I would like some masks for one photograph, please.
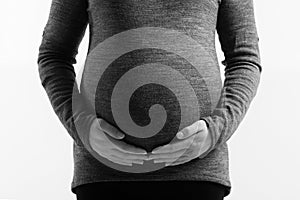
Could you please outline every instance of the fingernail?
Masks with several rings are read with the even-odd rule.
[[[180,132],[177,134],[177,138],[181,139],[182,137],[183,139],[183,134],[184,133]]]

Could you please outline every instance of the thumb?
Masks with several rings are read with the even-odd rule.
[[[186,127],[179,132],[178,132],[176,136],[177,136],[178,139],[183,139],[187,138],[196,133],[200,131],[204,130],[204,129],[206,125],[204,121],[203,120],[199,120],[197,121],[191,125],[187,127]]]
[[[107,134],[116,139],[123,139],[125,135],[115,127],[110,124],[105,120],[101,118],[97,118],[98,122],[98,126],[99,130],[100,130]]]

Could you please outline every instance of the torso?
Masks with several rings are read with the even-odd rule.
[[[184,1],[174,0],[122,0],[118,1],[104,0],[100,1],[94,0],[89,0],[90,40],[88,56],[81,83],[81,90],[89,102],[94,106],[97,115],[127,133],[126,140],[149,151],[155,147],[169,142],[179,130],[196,121],[202,116],[209,115],[217,103],[221,90],[222,85],[215,47],[215,34],[218,6],[218,0],[188,0]]]

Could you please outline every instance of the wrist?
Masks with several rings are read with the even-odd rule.
[[[206,124],[206,131],[205,129],[206,134],[205,141],[204,139],[200,152],[201,150],[201,153],[199,157],[199,158],[203,158],[204,157],[212,150],[213,146],[213,140],[212,135],[210,131],[208,121],[205,119],[201,118],[200,120],[203,120]]]

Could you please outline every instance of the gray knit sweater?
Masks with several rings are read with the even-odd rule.
[[[245,115],[256,93],[260,78],[261,70],[257,31],[254,17],[253,0],[97,0],[52,0],[48,21],[43,32],[42,42],[39,48],[38,62],[40,78],[55,112],[74,141],[74,174],[71,188],[73,192],[76,186],[87,183],[106,181],[141,180],[165,181],[178,180],[211,181],[224,185],[227,189],[226,196],[230,193],[231,185],[229,173],[228,147],[226,143],[238,127]],[[212,146],[203,156],[181,165],[167,167],[146,173],[127,173],[110,167],[99,161],[97,153],[91,148],[88,138],[89,128],[92,122],[96,117],[104,119],[122,130],[128,128],[133,131],[140,130],[150,133],[152,129],[159,133],[149,139],[134,137],[127,133],[124,141],[151,151],[154,147],[167,143],[178,131],[199,119],[205,120],[212,138]],[[80,86],[75,81],[75,72],[73,67],[80,43],[84,35],[88,23],[90,30],[88,52]],[[222,84],[215,46],[215,34],[217,32],[225,59],[222,63],[225,67],[225,80]],[[162,106],[151,111],[153,115],[149,115],[149,109],[154,103]]]

